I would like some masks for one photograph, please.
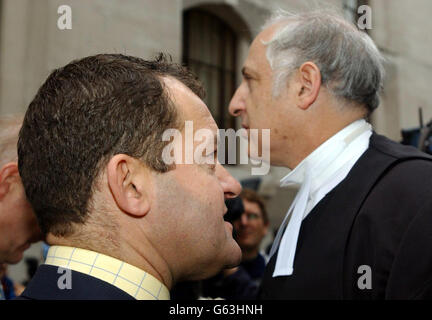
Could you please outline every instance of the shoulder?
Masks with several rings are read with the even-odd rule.
[[[37,300],[79,300],[83,299],[90,300],[130,300],[134,298],[130,295],[109,283],[99,279],[83,273],[50,265],[43,264],[37,268],[36,273],[20,297],[24,299]]]
[[[390,226],[389,221],[403,225],[409,222],[424,206],[428,204],[432,193],[432,157],[412,147],[402,145],[384,137],[374,134],[371,138],[370,148],[378,157],[393,158],[387,162],[390,164],[380,173],[378,178],[373,185],[364,201],[360,211],[360,216],[367,217],[368,222],[381,222],[386,226]]]
[[[374,151],[393,158],[398,159],[406,159],[404,160],[413,159],[422,159],[432,161],[432,156],[420,151],[412,146],[403,145],[388,138],[379,134],[373,133],[370,139],[370,143],[369,148]]]
[[[380,179],[378,180],[374,191],[399,190],[409,193],[416,193],[420,190],[413,190],[413,187],[430,190],[432,186],[432,156],[422,152],[411,146],[403,145],[380,135],[375,134],[371,136],[370,147],[372,152],[376,153],[389,158],[393,158],[391,165],[382,173]]]
[[[364,202],[363,209],[373,209],[366,211],[377,217],[385,215],[385,213],[395,215],[399,212],[404,215],[412,215],[428,203],[432,193],[432,161],[421,159],[409,159],[411,160],[400,161],[396,162],[383,173],[370,191]]]

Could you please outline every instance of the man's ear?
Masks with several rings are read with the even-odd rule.
[[[313,104],[317,98],[320,90],[321,84],[321,73],[317,65],[312,62],[304,62],[299,69],[299,89],[297,93],[297,97],[298,105],[301,109],[305,110],[309,108],[309,106]]]
[[[143,186],[145,185],[142,180],[146,178],[146,176],[143,171],[145,170],[139,164],[138,160],[124,154],[117,154],[109,160],[107,167],[107,172],[108,184],[115,200],[120,209],[133,216],[141,217],[147,214],[150,209],[150,202],[146,191]]]
[[[12,162],[5,164],[0,170],[0,200],[4,198],[10,190],[12,183],[15,183],[19,178],[19,174],[18,167],[16,162]]]

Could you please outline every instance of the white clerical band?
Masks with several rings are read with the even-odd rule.
[[[308,213],[307,209],[308,203],[311,199],[311,193],[316,191],[329,181],[332,177],[337,176],[344,170],[348,172],[352,165],[349,160],[353,159],[348,155],[340,161],[336,161],[347,149],[349,144],[364,133],[370,130],[370,134],[362,136],[367,140],[367,145],[371,132],[371,126],[363,120],[353,125],[354,130],[344,137],[339,137],[335,136],[335,140],[324,146],[325,150],[313,163],[304,162],[303,168],[304,168],[301,186],[280,227],[273,243],[270,253],[271,258],[279,246],[273,277],[282,276],[288,276],[293,274],[293,267],[298,238],[302,222]],[[281,186],[286,186],[294,183],[290,179],[290,174],[281,180]],[[332,168],[332,164],[336,162],[342,162],[342,164],[336,168]],[[364,147],[360,154],[355,154],[357,160],[365,150]],[[321,174],[327,171],[328,176]],[[354,144],[351,149],[356,149]],[[351,165],[347,170],[347,165]]]
[[[273,272],[273,277],[285,275],[291,275],[293,272],[293,265],[296,247],[301,224],[309,197],[310,191],[310,184],[311,180],[309,175],[308,175],[300,189],[298,195],[289,210],[284,220],[285,224],[282,224],[276,238],[278,243],[279,242],[284,228],[291,210],[292,212],[291,217],[283,238],[282,238],[280,247],[284,249],[279,249],[274,274]],[[270,256],[272,256],[276,250],[277,246],[275,245],[276,240],[272,247]]]

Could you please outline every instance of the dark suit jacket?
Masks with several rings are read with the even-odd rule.
[[[16,300],[134,300],[134,298],[125,292],[106,282],[79,272],[72,271],[71,289],[60,289],[58,285],[59,278],[65,273],[58,273],[58,267],[47,265],[41,265],[21,296]]]
[[[432,298],[432,158],[411,147],[401,145],[374,133],[371,137],[370,146],[358,161],[344,180],[320,201],[303,221],[300,231],[294,263],[294,274],[290,276],[272,278],[277,253],[273,256],[268,265],[260,291],[260,298],[265,299],[413,299]],[[371,274],[371,288],[364,288],[366,274]],[[371,273],[364,270],[362,266],[369,266]]]

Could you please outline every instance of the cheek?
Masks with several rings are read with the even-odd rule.
[[[253,231],[254,235],[260,237],[262,233],[260,225],[256,223],[251,223],[251,230]]]
[[[25,204],[18,210],[21,212],[20,217],[20,221],[18,224],[23,231],[23,232],[27,232],[29,233],[33,231],[38,229],[37,223],[37,219],[33,211],[29,205]]]
[[[241,226],[239,222],[238,221],[234,221],[232,224],[234,229],[235,228],[237,230],[239,230]]]

